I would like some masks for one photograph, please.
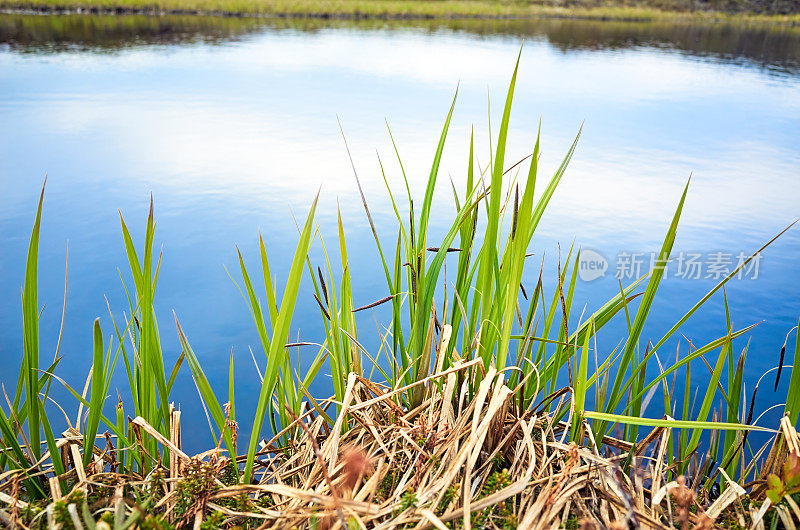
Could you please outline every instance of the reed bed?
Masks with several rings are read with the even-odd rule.
[[[17,388],[0,407],[0,521],[20,528],[214,528],[218,527],[329,528],[566,528],[713,527],[793,528],[800,519],[800,441],[794,427],[800,415],[800,367],[783,363],[800,351],[797,328],[788,331],[778,364],[748,394],[744,377],[749,345],[738,346],[753,326],[732,328],[724,286],[792,223],[706,292],[658,339],[643,336],[675,239],[689,183],[679,199],[653,269],[594,310],[577,318],[576,286],[581,249],[570,249],[557,264],[555,288],[545,288],[543,262],[532,285],[524,286],[532,239],[577,147],[578,136],[553,175],[538,190],[540,149],[538,137],[529,156],[507,164],[506,144],[519,60],[512,75],[489,167],[478,167],[471,140],[465,190],[452,185],[455,214],[441,241],[429,244],[431,210],[455,99],[446,117],[422,200],[415,202],[397,149],[397,163],[406,186],[398,195],[380,164],[397,225],[389,247],[375,225],[366,198],[361,194],[386,281],[385,296],[361,307],[354,303],[345,226],[339,215],[336,246],[330,254],[315,222],[316,199],[302,224],[290,269],[279,284],[272,270],[265,241],[259,240],[260,270],[248,270],[240,252],[238,286],[253,319],[261,351],[253,351],[254,368],[262,380],[248,437],[237,426],[245,411],[237,394],[231,355],[227,393],[213,387],[176,316],[181,354],[171,367],[165,364],[155,299],[162,257],[155,250],[155,217],[152,199],[141,246],[137,247],[123,218],[119,219],[130,270],[122,279],[129,305],[120,320],[109,307],[107,332],[94,320],[92,360],[84,386],[75,388],[59,377],[60,345],[51,364],[43,364],[39,340],[38,249],[44,193],[42,189],[31,236],[22,295],[23,343]],[[179,406],[174,406],[173,386],[179,371],[189,368],[206,410],[212,442],[210,450],[192,457],[182,450]],[[725,305],[725,334],[704,344],[677,340],[685,322],[712,299]],[[776,390],[784,372],[790,380],[780,425],[760,425],[763,415],[754,410],[759,384],[774,371]],[[380,331],[380,351],[370,353],[360,342],[355,313],[386,304],[392,317]],[[297,303],[316,304],[325,339],[321,344],[292,340],[291,323]],[[627,324],[617,347],[605,352],[597,346],[597,333],[615,318]],[[312,381],[325,370],[331,374],[333,397],[321,401],[308,392]],[[62,385],[77,403],[76,421],[49,396],[52,385]],[[319,349],[305,374],[298,373],[290,352],[300,346]],[[128,387],[125,399],[110,403],[112,375],[124,366]],[[692,387],[692,370],[708,371],[707,386]],[[302,280],[313,284],[313,300],[298,300]],[[753,431],[772,435],[766,445],[754,446]],[[321,245],[323,262],[311,263],[311,245]],[[663,395],[662,410],[652,414],[654,394]],[[68,428],[58,436],[53,426],[64,423]],[[456,271],[445,280],[445,263]]]
[[[518,407],[523,384],[514,389],[507,387],[503,374],[491,368],[483,376],[475,399],[466,399],[466,380],[478,363],[460,362],[414,385],[431,389],[430,396],[414,410],[401,410],[393,400],[402,389],[393,389],[350,374],[341,413],[331,428],[325,411],[333,400],[322,401],[318,411],[311,407],[286,428],[301,427],[289,445],[277,444],[279,436],[262,443],[257,454],[255,479],[246,484],[238,483],[236,470],[245,460],[234,461],[219,447],[191,457],[181,451],[180,412],[172,411],[173,430],[168,440],[140,417],[130,422],[138,440],[148,433],[171,455],[168,463],[155,460],[148,475],[120,473],[125,463],[108,434],[87,451],[77,430],[70,428],[56,444],[71,468],[59,478],[70,489],[63,492],[56,477],[49,478],[53,498],[36,504],[21,500],[21,481],[54,472],[37,466],[0,475],[0,521],[17,528],[167,528],[176,527],[343,528],[585,528],[765,528],[765,523],[790,528],[798,507],[791,496],[789,508],[774,508],[763,493],[752,495],[722,472],[729,487],[721,495],[704,488],[704,464],[692,475],[673,478],[678,465],[665,459],[672,429],[660,426],[635,445],[609,436],[601,447],[591,438],[569,442],[570,423],[544,407],[551,400],[569,408],[566,391],[551,396],[531,410]],[[761,474],[780,469],[785,458],[800,459],[800,436],[786,419]],[[749,485],[751,493],[760,487]]]

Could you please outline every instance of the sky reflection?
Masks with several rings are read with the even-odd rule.
[[[402,179],[383,120],[389,121],[412,186],[421,194],[446,111],[458,85],[458,101],[443,163],[433,232],[438,237],[453,207],[448,178],[460,186],[466,170],[469,133],[474,125],[480,166],[488,164],[487,92],[491,97],[494,127],[520,43],[516,37],[475,35],[446,31],[328,29],[312,32],[264,30],[218,45],[203,43],[140,46],[103,54],[73,51],[29,55],[0,50],[0,287],[0,358],[10,363],[19,356],[21,329],[18,295],[35,202],[44,174],[49,174],[40,265],[44,345],[53,348],[59,321],[67,240],[71,263],[64,353],[73,361],[61,367],[68,381],[81,381],[88,367],[91,319],[107,315],[105,295],[116,314],[125,308],[117,268],[125,268],[117,208],[140,237],[150,193],[154,193],[158,223],[157,238],[165,253],[158,305],[171,359],[178,355],[170,314],[174,309],[199,355],[207,361],[221,392],[225,391],[227,358],[233,347],[244,397],[256,387],[247,346],[257,345],[246,308],[224,266],[238,279],[235,245],[239,245],[249,261],[255,258],[258,232],[262,232],[282,274],[297,234],[291,215],[304,216],[316,191],[322,189],[318,222],[331,242],[337,205],[341,207],[351,244],[362,251],[354,258],[358,304],[383,297],[384,286],[337,122],[339,116],[383,237],[393,242],[395,230],[378,164],[379,155],[392,185],[399,187]],[[542,117],[542,176],[553,172],[584,122],[577,154],[535,238],[536,256],[546,255],[553,275],[560,242],[564,256],[570,244],[594,248],[611,260],[619,253],[657,250],[689,174],[693,175],[676,251],[752,251],[798,217],[800,152],[800,76],[776,76],[763,69],[695,57],[674,50],[645,47],[565,50],[540,37],[531,39],[523,51],[506,160],[516,161],[530,152]],[[753,334],[749,384],[774,363],[785,334],[800,314],[800,288],[795,280],[800,239],[795,228],[765,255],[759,280],[734,282],[729,289],[736,326],[765,320]],[[710,280],[666,282],[647,336],[664,331],[713,284]],[[725,333],[721,298],[686,327],[698,341]],[[580,285],[580,294],[591,311],[619,290],[615,278]],[[293,329],[312,341],[319,333],[319,316],[313,304],[302,304]],[[185,410],[199,411],[187,372],[178,382]],[[362,316],[362,334],[371,338],[378,312]],[[187,421],[187,429],[204,429],[200,417]],[[0,380],[13,387],[15,375],[3,373]],[[608,347],[618,340],[609,332]]]

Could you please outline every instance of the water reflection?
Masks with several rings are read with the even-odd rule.
[[[82,50],[98,52],[111,52],[129,47],[183,43],[223,43],[265,30],[293,30],[307,32],[334,29],[382,30],[407,28],[422,32],[433,33],[446,30],[481,36],[501,36],[542,39],[560,50],[610,50],[637,47],[651,47],[673,49],[692,55],[715,58],[720,60],[745,62],[771,69],[779,73],[796,72],[800,66],[800,26],[769,26],[751,23],[694,23],[667,21],[639,22],[598,21],[562,19],[505,20],[483,19],[430,20],[328,20],[314,19],[188,16],[102,15],[32,15],[0,14],[0,42],[13,50],[25,53],[37,53]]]
[[[70,282],[60,375],[79,386],[85,380],[93,319],[100,315],[109,330],[105,296],[117,315],[128,305],[116,269],[126,267],[117,211],[119,207],[139,239],[151,191],[156,199],[157,245],[164,250],[157,303],[167,363],[179,355],[171,316],[174,309],[218,392],[226,390],[228,357],[233,347],[242,404],[246,410],[259,388],[247,348],[259,345],[244,303],[226,271],[238,268],[235,244],[256,267],[258,232],[262,231],[279,277],[286,272],[297,234],[291,213],[303,217],[317,189],[324,186],[317,217],[329,245],[335,245],[336,207],[341,207],[352,256],[356,303],[364,305],[387,293],[338,128],[340,115],[381,236],[392,246],[396,232],[375,150],[382,156],[390,183],[403,185],[383,118],[389,119],[415,196],[421,194],[444,117],[459,81],[459,97],[444,155],[430,241],[442,236],[441,218],[453,212],[448,177],[463,184],[470,133],[474,124],[479,165],[488,163],[487,84],[495,123],[521,37],[526,37],[511,124],[507,161],[529,154],[540,115],[543,119],[541,174],[552,173],[585,119],[579,150],[537,231],[533,251],[548,257],[544,279],[553,282],[559,244],[593,248],[609,260],[612,275],[618,254],[656,251],[689,173],[695,171],[676,244],[676,253],[751,252],[799,215],[800,86],[797,28],[702,27],[553,20],[528,21],[360,22],[183,17],[0,16],[0,227],[0,363],[17,363],[20,341],[19,296],[32,217],[44,173],[49,173],[40,256],[43,351],[53,351],[59,330],[66,240],[69,244]],[[800,283],[796,282],[800,231],[794,229],[769,250],[757,280],[736,281],[728,290],[734,328],[765,320],[752,334],[747,387],[774,364],[786,333],[800,314]],[[657,338],[711,287],[712,279],[666,281],[645,334]],[[725,334],[723,305],[719,297],[683,329],[697,343]],[[174,389],[186,413],[185,431],[205,435],[204,417],[188,372],[182,371]],[[305,287],[292,330],[308,341],[320,341],[320,314]],[[619,291],[615,278],[580,283],[575,296],[590,312]],[[360,341],[373,352],[379,348],[374,322],[387,322],[378,310],[359,313]],[[623,320],[598,343],[610,352],[625,327]],[[775,404],[775,394],[759,393],[758,411]],[[320,376],[311,393],[328,396],[328,380]],[[0,374],[6,388],[15,385],[15,374]],[[318,246],[311,262],[324,263]]]

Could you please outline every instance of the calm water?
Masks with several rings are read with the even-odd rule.
[[[177,315],[221,397],[227,390],[227,356],[235,355],[240,418],[249,417],[258,387],[248,347],[262,360],[247,308],[225,268],[238,280],[236,244],[256,267],[258,233],[264,233],[279,278],[285,275],[297,232],[291,215],[303,216],[320,186],[319,224],[332,245],[337,203],[348,230],[358,305],[385,296],[385,287],[336,121],[339,116],[383,237],[393,242],[393,228],[375,152],[383,158],[391,183],[401,185],[384,119],[390,123],[413,187],[421,194],[443,119],[459,82],[458,101],[444,160],[434,228],[436,238],[453,207],[447,178],[460,182],[465,173],[470,126],[475,126],[479,164],[488,163],[487,91],[494,127],[520,42],[525,39],[512,121],[508,161],[528,154],[541,116],[544,175],[556,167],[583,121],[585,125],[576,156],[534,240],[536,254],[546,255],[552,280],[559,245],[594,249],[609,265],[605,277],[578,285],[576,318],[617,293],[616,267],[641,261],[644,272],[661,241],[687,178],[693,176],[674,254],[688,260],[695,254],[704,266],[700,279],[682,278],[672,269],[645,332],[654,340],[714,284],[712,266],[756,249],[800,215],[800,29],[587,22],[572,21],[324,24],[320,22],[177,18],[0,15],[0,360],[7,368],[0,376],[6,387],[14,387],[22,337],[19,300],[27,245],[41,183],[48,174],[40,257],[43,358],[50,358],[58,336],[67,247],[69,251],[69,288],[60,375],[80,387],[90,365],[91,322],[100,315],[107,335],[110,329],[106,299],[117,316],[127,307],[118,272],[127,268],[119,226],[118,209],[141,239],[150,193],[155,197],[158,242],[164,257],[157,298],[165,356],[174,361],[179,351],[171,312]],[[786,334],[800,316],[800,230],[794,228],[766,251],[756,270],[727,288],[735,328],[761,322],[750,336],[747,389],[776,362]],[[198,447],[204,444],[205,422],[188,370],[183,370],[173,395],[187,413],[185,438]],[[700,345],[725,333],[721,294],[685,326],[684,335]],[[293,330],[303,340],[319,340],[320,317],[305,285]],[[376,350],[375,321],[385,322],[385,312],[360,313],[360,339]],[[760,411],[781,400],[786,380],[776,394],[763,384],[756,405]],[[600,346],[607,352],[617,344],[624,322],[602,334]],[[313,392],[327,395],[329,382],[322,376]],[[114,383],[125,393],[124,370]],[[700,365],[693,371],[698,385],[704,381]],[[761,422],[770,426],[778,416],[774,412]],[[674,356],[676,341],[663,355]]]

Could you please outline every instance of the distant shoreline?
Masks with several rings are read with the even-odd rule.
[[[759,23],[781,25],[800,26],[800,13],[780,14],[749,11],[727,11],[708,9],[678,9],[679,4],[685,6],[687,2],[676,0],[672,8],[664,9],[662,3],[657,6],[648,5],[648,0],[635,6],[609,4],[601,6],[576,4],[568,8],[540,3],[508,3],[484,0],[281,0],[160,0],[156,3],[151,0],[27,0],[0,0],[0,12],[7,14],[61,14],[118,15],[187,15],[233,17],[313,18],[317,19],[362,20],[366,19],[383,20],[480,19],[501,20],[551,18],[640,22],[669,20],[695,22]]]

